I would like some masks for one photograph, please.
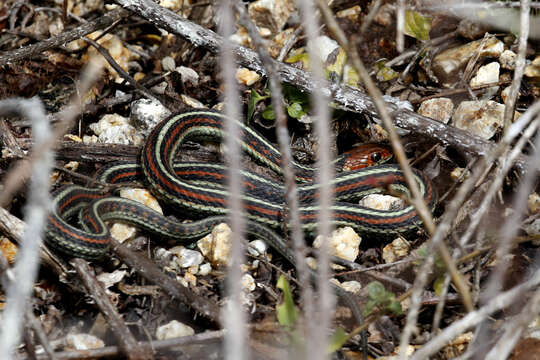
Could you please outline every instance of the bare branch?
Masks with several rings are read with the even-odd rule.
[[[250,359],[246,344],[249,334],[245,328],[246,319],[242,304],[242,275],[241,266],[244,262],[245,258],[243,250],[245,223],[242,198],[243,184],[241,172],[241,150],[239,140],[241,132],[237,123],[240,113],[239,96],[235,77],[236,67],[231,41],[227,39],[233,34],[234,24],[234,17],[233,12],[234,0],[223,0],[220,6],[220,23],[219,30],[224,39],[221,49],[220,68],[224,81],[224,109],[227,116],[224,126],[225,131],[228,135],[225,141],[225,146],[227,150],[226,161],[228,168],[228,195],[229,222],[234,235],[230,254],[231,262],[228,268],[227,277],[227,291],[228,301],[222,309],[222,314],[227,331],[225,337],[225,358],[231,360],[239,360]]]
[[[39,266],[39,252],[43,239],[42,235],[51,202],[49,191],[49,178],[54,160],[54,153],[50,150],[44,153],[39,154],[39,160],[33,164],[31,172],[32,174],[28,202],[25,211],[25,217],[27,226],[22,236],[21,247],[18,254],[14,270],[15,280],[7,287],[7,307],[3,315],[0,343],[0,352],[9,360],[12,356],[12,352],[19,342],[28,300],[31,295]],[[37,148],[50,141],[53,136],[42,103],[37,99],[9,99],[0,101],[0,115],[4,116],[16,113],[32,120],[34,136]]]

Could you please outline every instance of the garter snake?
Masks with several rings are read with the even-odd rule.
[[[123,162],[110,164],[102,169],[97,175],[98,180],[111,183],[132,182],[144,178],[155,195],[174,206],[180,212],[207,218],[188,224],[180,224],[134,201],[104,194],[102,190],[73,185],[64,186],[53,193],[54,201],[46,231],[48,245],[68,255],[92,259],[101,258],[108,250],[109,236],[105,221],[120,221],[132,223],[144,229],[168,238],[188,240],[198,238],[210,232],[213,226],[226,220],[228,194],[223,184],[226,179],[226,171],[222,165],[195,163],[176,163],[174,159],[180,145],[187,140],[208,139],[223,139],[226,135],[223,130],[224,115],[212,110],[194,109],[173,115],[156,126],[150,134],[141,152],[140,164]],[[402,209],[387,211],[366,208],[349,202],[366,194],[377,193],[388,187],[403,192],[407,192],[403,174],[396,165],[384,164],[367,168],[343,172],[337,175],[333,181],[336,201],[332,207],[334,215],[333,222],[335,226],[350,226],[360,232],[383,236],[407,232],[417,228],[421,223],[413,207],[408,205]],[[283,185],[249,172],[243,172],[245,191],[242,198],[247,220],[247,233],[262,236],[289,261],[294,262],[290,251],[279,235],[269,228],[281,229],[286,216]],[[300,214],[304,230],[312,232],[316,230],[318,186],[313,180],[315,169],[293,162],[294,171],[299,182]],[[239,139],[242,149],[256,161],[281,175],[280,152],[255,130],[238,121],[241,132]],[[436,203],[436,197],[430,182],[423,173],[415,170],[414,175],[426,202],[432,209]],[[69,224],[65,219],[78,213],[82,229]],[[341,157],[336,163],[344,161]]]

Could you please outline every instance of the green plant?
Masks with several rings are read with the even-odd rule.
[[[367,285],[368,293],[368,301],[365,306],[364,311],[364,316],[369,316],[373,311],[376,307],[382,311],[387,311],[397,315],[402,315],[402,310],[400,302],[395,299],[395,294],[385,289],[384,285],[377,281],[373,281]]]
[[[310,106],[309,94],[302,92],[290,85],[284,84],[283,86],[284,106],[286,107],[287,113],[291,118],[299,119],[303,116],[306,115],[309,110]],[[261,101],[268,99],[270,96],[269,89],[265,89],[263,94],[259,94],[256,90],[251,90],[248,106],[248,121],[252,117],[257,104]],[[267,120],[275,120],[275,112],[272,105],[268,105],[262,112],[262,117]]]

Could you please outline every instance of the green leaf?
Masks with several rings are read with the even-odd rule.
[[[278,321],[281,325],[286,327],[291,328],[295,325],[298,318],[298,312],[295,306],[287,279],[282,275],[278,278],[277,287],[282,290],[283,294],[283,303],[276,306],[276,312]]]
[[[306,114],[306,111],[304,111],[303,106],[299,103],[295,102],[293,103],[287,107],[287,111],[289,116],[296,119],[300,119],[302,116]]]
[[[275,120],[275,113],[273,108],[270,104],[270,106],[266,107],[262,114],[262,117],[267,120]]]
[[[301,62],[304,69],[309,69],[309,63],[310,65],[309,57],[307,52],[305,52],[304,48],[300,48],[292,52],[292,55],[288,57],[285,61],[287,63],[294,63]]]
[[[266,96],[258,94],[258,92],[253,89],[251,89],[251,91],[248,106],[248,110],[247,121],[249,121],[252,117],[256,107],[257,103],[269,97],[269,95],[266,95]]]
[[[368,300],[365,305],[363,309],[363,316],[367,317],[368,316],[372,313],[376,304],[377,303],[373,300]]]
[[[373,281],[368,284],[367,289],[368,287],[368,294],[369,298],[377,302],[384,301],[385,299],[386,291],[384,287],[380,282],[376,281]]]
[[[404,33],[419,40],[424,41],[429,40],[429,32],[431,28],[431,17],[423,15],[417,12],[408,10],[405,14]]]
[[[444,279],[444,275],[442,275],[438,277],[437,278],[434,282],[433,285],[434,290],[437,295],[441,296],[441,295],[443,291]]]
[[[401,315],[402,311],[401,304],[395,300],[395,296],[393,292],[387,291],[381,283],[377,281],[374,281],[368,284],[368,293],[369,299],[364,308],[363,313],[366,317],[371,314],[375,306],[382,310],[389,311],[397,315]]]
[[[284,84],[283,89],[284,93],[284,97],[291,103],[295,102],[303,104],[308,104],[309,102],[309,94],[301,91],[292,85]]]
[[[387,305],[387,309],[396,315],[402,315],[403,312],[402,309],[400,302],[394,300],[389,304]]]
[[[337,327],[329,340],[328,349],[328,353],[332,353],[338,350],[344,345],[348,338],[348,334],[345,332],[343,328],[339,327],[338,328]]]

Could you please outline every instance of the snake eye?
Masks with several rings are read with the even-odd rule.
[[[380,162],[382,157],[380,153],[378,152],[374,152],[371,156],[371,161],[372,159],[373,163],[377,163]]]

